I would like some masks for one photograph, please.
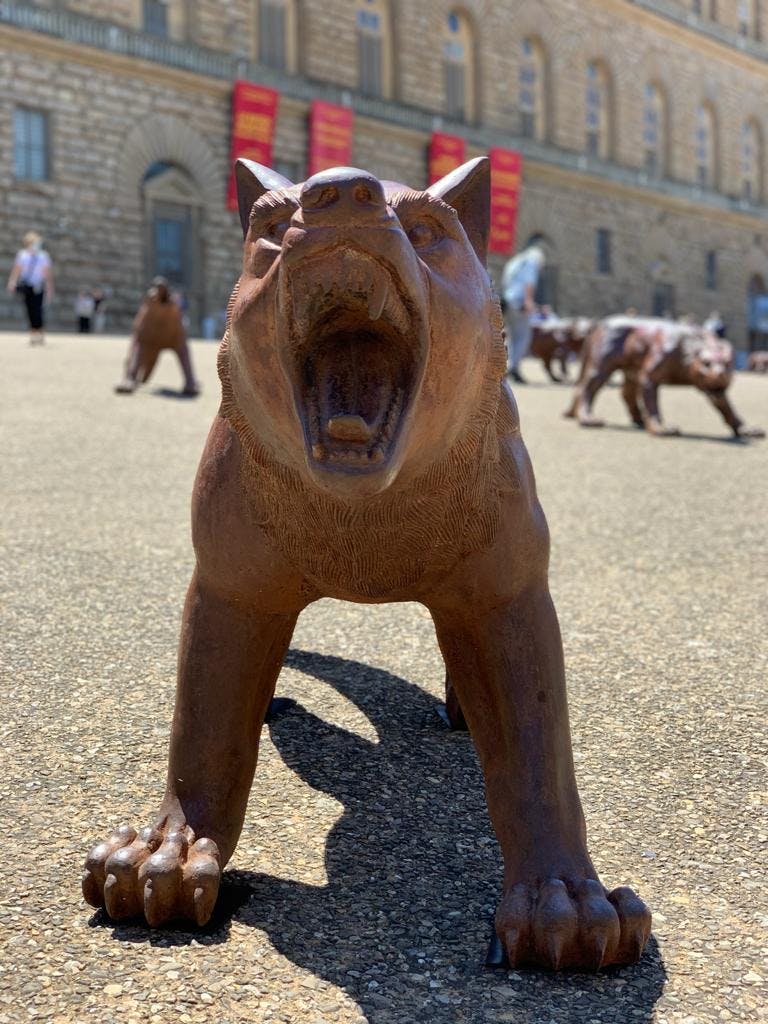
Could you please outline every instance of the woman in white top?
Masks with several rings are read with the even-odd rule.
[[[23,239],[23,248],[17,253],[7,286],[9,293],[18,292],[24,299],[30,330],[30,344],[44,344],[43,325],[43,310],[44,302],[50,302],[53,297],[52,261],[48,253],[42,249],[42,238],[37,232],[28,232]]]

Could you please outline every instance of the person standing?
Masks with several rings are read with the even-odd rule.
[[[95,310],[95,305],[94,298],[91,292],[87,290],[81,290],[78,294],[75,305],[75,311],[78,322],[78,333],[91,333],[92,320]]]
[[[526,383],[520,372],[521,361],[527,354],[531,340],[531,316],[535,310],[535,294],[541,272],[545,263],[545,255],[543,250],[538,244],[532,244],[507,262],[502,275],[501,294],[504,306],[504,314],[507,337],[507,373],[518,383]]]
[[[54,293],[51,256],[42,248],[42,238],[37,232],[31,231],[23,237],[23,247],[17,254],[6,286],[10,293],[18,293],[23,297],[29,325],[31,345],[44,344],[44,305],[52,300]]]

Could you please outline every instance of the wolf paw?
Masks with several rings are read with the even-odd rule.
[[[738,430],[738,437],[753,438],[757,439],[766,437],[766,431],[762,428],[753,426],[741,425]]]
[[[159,927],[173,920],[189,920],[202,927],[210,918],[217,898],[221,875],[221,861],[217,845],[208,838],[196,839],[189,826],[171,830],[162,826],[145,828],[139,833],[127,826],[122,826],[106,840],[92,849],[85,863],[82,884],[84,899],[94,907],[103,907],[114,921],[143,916],[151,927]]]
[[[595,879],[577,880],[551,878],[536,884],[518,883],[506,893],[497,911],[495,927],[511,966],[529,965],[554,970],[567,968],[594,971],[611,964],[629,964],[638,962],[650,934],[651,912],[630,888],[622,887],[609,892]]]
[[[673,426],[661,425],[648,426],[648,430],[653,436],[660,437],[678,437],[681,435],[681,431],[679,427]]]

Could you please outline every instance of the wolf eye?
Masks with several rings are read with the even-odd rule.
[[[290,219],[283,219],[269,222],[263,232],[265,238],[275,243],[281,242],[285,233],[288,228],[290,223]]]
[[[444,233],[440,227],[435,221],[425,219],[416,222],[408,229],[408,239],[416,250],[425,250],[430,248],[439,242],[443,238]]]

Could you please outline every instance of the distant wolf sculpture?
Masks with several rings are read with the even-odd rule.
[[[729,342],[722,340],[704,328],[685,321],[622,316],[614,316],[602,320],[590,335],[584,353],[580,378],[572,402],[565,415],[588,427],[601,427],[604,421],[594,415],[592,409],[596,396],[615,371],[620,370],[624,376],[622,395],[632,422],[656,436],[678,435],[681,431],[662,422],[657,391],[661,385],[686,385],[695,387],[704,393],[737,437],[763,438],[766,434],[762,428],[746,426],[732,407],[726,392],[733,379],[733,349]]]
[[[555,383],[568,383],[568,360],[572,357],[580,356],[586,341],[594,325],[593,321],[586,317],[564,318],[554,318],[535,323],[533,327],[530,354],[541,359],[548,377]],[[560,377],[555,373],[553,365],[556,360],[560,365]]]
[[[153,282],[146,294],[134,319],[132,335],[123,378],[114,390],[120,394],[132,394],[137,386],[148,382],[155,368],[160,353],[166,349],[174,352],[179,360],[184,378],[183,396],[194,397],[199,393],[192,366],[182,312],[172,295],[168,282],[159,276]]]

